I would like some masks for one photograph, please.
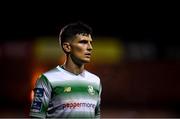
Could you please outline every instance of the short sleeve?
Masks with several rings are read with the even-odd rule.
[[[97,105],[95,111],[95,116],[96,118],[100,118],[100,113],[101,109],[100,111],[101,98],[102,86],[100,82],[99,87],[99,95]]]
[[[52,88],[50,83],[47,78],[43,75],[41,75],[39,79],[37,79],[35,87],[33,90],[34,94],[33,100],[31,104],[30,111],[30,117],[37,117],[44,118],[46,117],[46,113],[48,108],[49,102],[51,98],[51,94]]]

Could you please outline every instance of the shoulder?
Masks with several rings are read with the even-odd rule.
[[[86,77],[93,80],[100,82],[100,79],[98,75],[97,77],[97,75],[86,70],[85,73]]]
[[[56,81],[57,78],[58,80],[60,76],[63,75],[62,71],[58,69],[58,66],[54,68],[49,70],[50,71],[44,72],[41,76],[41,77],[45,77],[47,80],[51,82],[52,81]]]
[[[57,67],[55,68],[54,68],[48,71],[43,73],[44,76],[49,77],[56,75],[59,71]]]

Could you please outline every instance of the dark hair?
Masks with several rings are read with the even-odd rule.
[[[63,42],[65,42],[72,38],[76,35],[78,34],[82,34],[86,35],[88,34],[92,35],[92,28],[86,24],[80,21],[72,23],[71,23],[63,27],[60,32],[59,37],[59,41],[62,47]]]

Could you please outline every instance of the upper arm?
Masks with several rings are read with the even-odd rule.
[[[33,91],[34,91],[34,95],[30,110],[30,116],[40,117],[44,117],[46,116],[46,112],[48,107],[49,102],[51,98],[51,90],[52,92],[51,86],[49,82],[45,76],[43,74],[36,82],[36,83],[35,87]]]

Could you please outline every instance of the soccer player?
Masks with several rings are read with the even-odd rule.
[[[91,55],[92,49],[92,29],[88,25],[81,22],[77,22],[66,25],[62,28],[59,36],[59,40],[62,48],[66,55],[66,59],[64,64],[59,65],[55,68],[44,73],[43,73],[37,81],[34,90],[34,97],[31,105],[30,112],[30,117],[51,118],[65,118],[72,117],[77,118],[75,117],[82,118],[100,118],[100,109],[101,89],[102,91],[101,83],[99,77],[94,74],[87,71],[84,66],[85,64],[90,62]]]

